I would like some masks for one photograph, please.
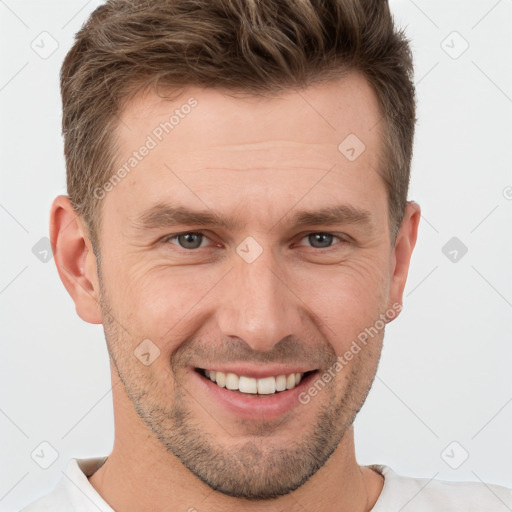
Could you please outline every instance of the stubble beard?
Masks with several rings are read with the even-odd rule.
[[[215,431],[224,428],[223,437],[229,436],[229,425],[223,426],[209,415],[191,395],[177,377],[185,373],[170,365],[167,382],[158,381],[147,367],[141,368],[141,364],[133,354],[134,344],[130,337],[112,316],[109,303],[100,279],[100,303],[106,340],[110,357],[134,409],[145,424],[166,450],[180,460],[185,467],[211,489],[233,497],[255,501],[274,499],[292,492],[304,484],[326,463],[346,434],[367,397],[374,379],[380,356],[373,353],[373,347],[367,347],[344,371],[350,372],[345,389],[341,391],[334,386],[335,379],[320,391],[319,395],[328,394],[327,406],[312,419],[310,427],[300,440],[295,439],[294,427],[289,420],[286,425],[272,427],[280,430],[280,442],[273,443],[269,421],[247,423],[247,439],[239,441],[239,437],[221,445],[190,408],[193,403],[214,426]],[[287,446],[283,446],[281,429],[291,429],[290,441]],[[300,413],[300,408],[313,406],[314,398],[308,405],[299,405],[297,418],[310,416]],[[173,387],[173,403],[169,405],[169,398],[168,386]]]

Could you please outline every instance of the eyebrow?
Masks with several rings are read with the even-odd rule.
[[[210,210],[194,210],[181,206],[175,206],[165,203],[159,203],[141,213],[135,220],[135,228],[142,231],[165,228],[180,225],[217,226],[232,230],[240,229],[242,226],[237,216],[222,217]],[[293,227],[299,227],[307,225],[318,225],[329,226],[339,224],[363,225],[373,230],[372,216],[369,211],[357,208],[350,205],[340,204],[310,211],[304,210],[296,211],[289,222]],[[287,213],[278,222],[288,215]]]

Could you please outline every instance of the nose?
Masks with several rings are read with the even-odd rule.
[[[262,351],[269,351],[282,339],[291,335],[299,337],[301,332],[301,325],[305,317],[303,313],[304,304],[293,292],[293,285],[290,281],[285,270],[277,262],[270,249],[264,251],[257,259],[249,263],[235,253],[233,259],[234,267],[230,272],[223,286],[216,314],[218,326],[225,336],[234,336],[243,340],[255,350]]]

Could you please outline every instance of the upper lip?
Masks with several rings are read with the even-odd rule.
[[[209,364],[198,368],[206,369],[212,371],[220,371],[224,373],[233,373],[239,376],[245,376],[255,378],[263,378],[272,376],[287,375],[294,373],[303,373],[316,370],[313,368],[302,366],[274,365],[256,366],[252,366],[248,364],[227,365],[223,364],[215,365]]]

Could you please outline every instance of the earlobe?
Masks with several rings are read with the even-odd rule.
[[[388,308],[396,309],[392,305],[402,304],[403,293],[407,279],[412,253],[416,243],[421,212],[420,206],[413,201],[409,201],[406,206],[404,217],[393,248],[392,255],[391,277],[388,304]]]
[[[99,296],[99,287],[96,260],[92,250],[92,246],[82,221],[74,209],[68,196],[61,195],[54,199],[51,209],[50,218],[50,237],[54,258],[60,278],[75,304],[77,313],[84,321],[96,324],[102,323],[100,310],[98,302]]]

